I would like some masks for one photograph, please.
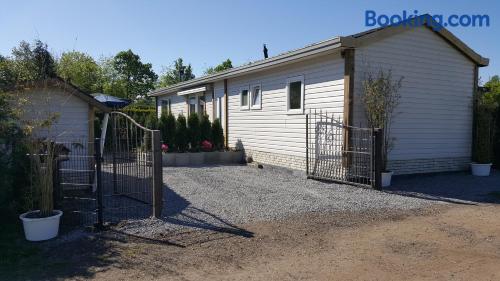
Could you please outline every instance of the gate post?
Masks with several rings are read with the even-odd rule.
[[[161,217],[162,210],[163,196],[163,188],[162,165],[161,137],[159,130],[152,130],[152,152],[153,174],[153,217],[157,218]]]
[[[384,138],[383,133],[383,129],[378,128],[374,130],[375,143],[374,147],[375,171],[375,179],[374,188],[378,190],[382,189],[381,179],[382,169],[383,159],[382,161],[383,145]]]
[[[102,157],[100,147],[101,143],[99,138],[96,138],[94,142],[94,155],[96,166],[95,164],[96,170],[96,180],[97,202],[97,226],[100,230],[103,226],[103,194],[101,176],[102,176],[101,171],[101,155]]]

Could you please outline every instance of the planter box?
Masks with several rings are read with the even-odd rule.
[[[188,153],[189,155],[189,165],[198,166],[203,165],[205,157],[204,158],[205,152],[196,152],[194,153]]]
[[[238,164],[243,163],[244,154],[243,151],[216,151],[212,152],[206,152],[184,153],[163,153],[162,158],[163,166],[198,166],[208,164]]]
[[[163,166],[175,166],[176,164],[176,153],[162,153],[162,160]]]
[[[190,158],[189,153],[175,153],[175,166],[189,166],[190,160]]]

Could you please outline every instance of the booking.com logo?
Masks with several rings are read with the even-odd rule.
[[[489,27],[490,23],[489,15],[473,15],[465,14],[461,15],[453,14],[446,16],[439,14],[418,16],[418,10],[414,10],[412,14],[404,11],[400,14],[386,15],[388,14],[378,14],[372,10],[365,10],[365,25],[368,27],[378,26],[383,27],[391,25],[396,26],[402,25],[403,26],[414,27],[421,26],[426,24],[430,26],[435,30],[438,30],[444,27]]]

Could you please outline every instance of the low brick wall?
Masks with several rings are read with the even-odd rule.
[[[403,160],[389,161],[388,168],[393,171],[395,175],[426,173],[454,171],[461,171],[469,169],[469,165],[471,161],[469,157],[451,157],[449,158],[431,158],[407,160]],[[245,156],[251,156],[255,162],[299,170],[305,171],[306,163],[305,157],[274,153],[251,150],[245,150]]]
[[[430,173],[436,172],[459,171],[468,170],[471,160],[469,157],[458,157],[454,158],[452,157],[450,158],[427,158],[423,159],[401,160],[389,161],[388,165],[388,169],[394,171],[394,174],[399,175],[407,174]]]
[[[245,150],[245,156],[251,156],[255,162],[288,168],[305,171],[306,167],[306,158],[297,156],[282,154],[265,152],[253,150]]]

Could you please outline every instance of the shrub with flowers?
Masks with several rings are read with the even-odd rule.
[[[213,147],[213,144],[209,141],[208,140],[204,140],[203,142],[202,140],[201,146],[202,150],[208,152],[208,151],[212,151]]]
[[[169,149],[169,148],[167,144],[162,144],[161,149],[163,153],[167,153]]]

